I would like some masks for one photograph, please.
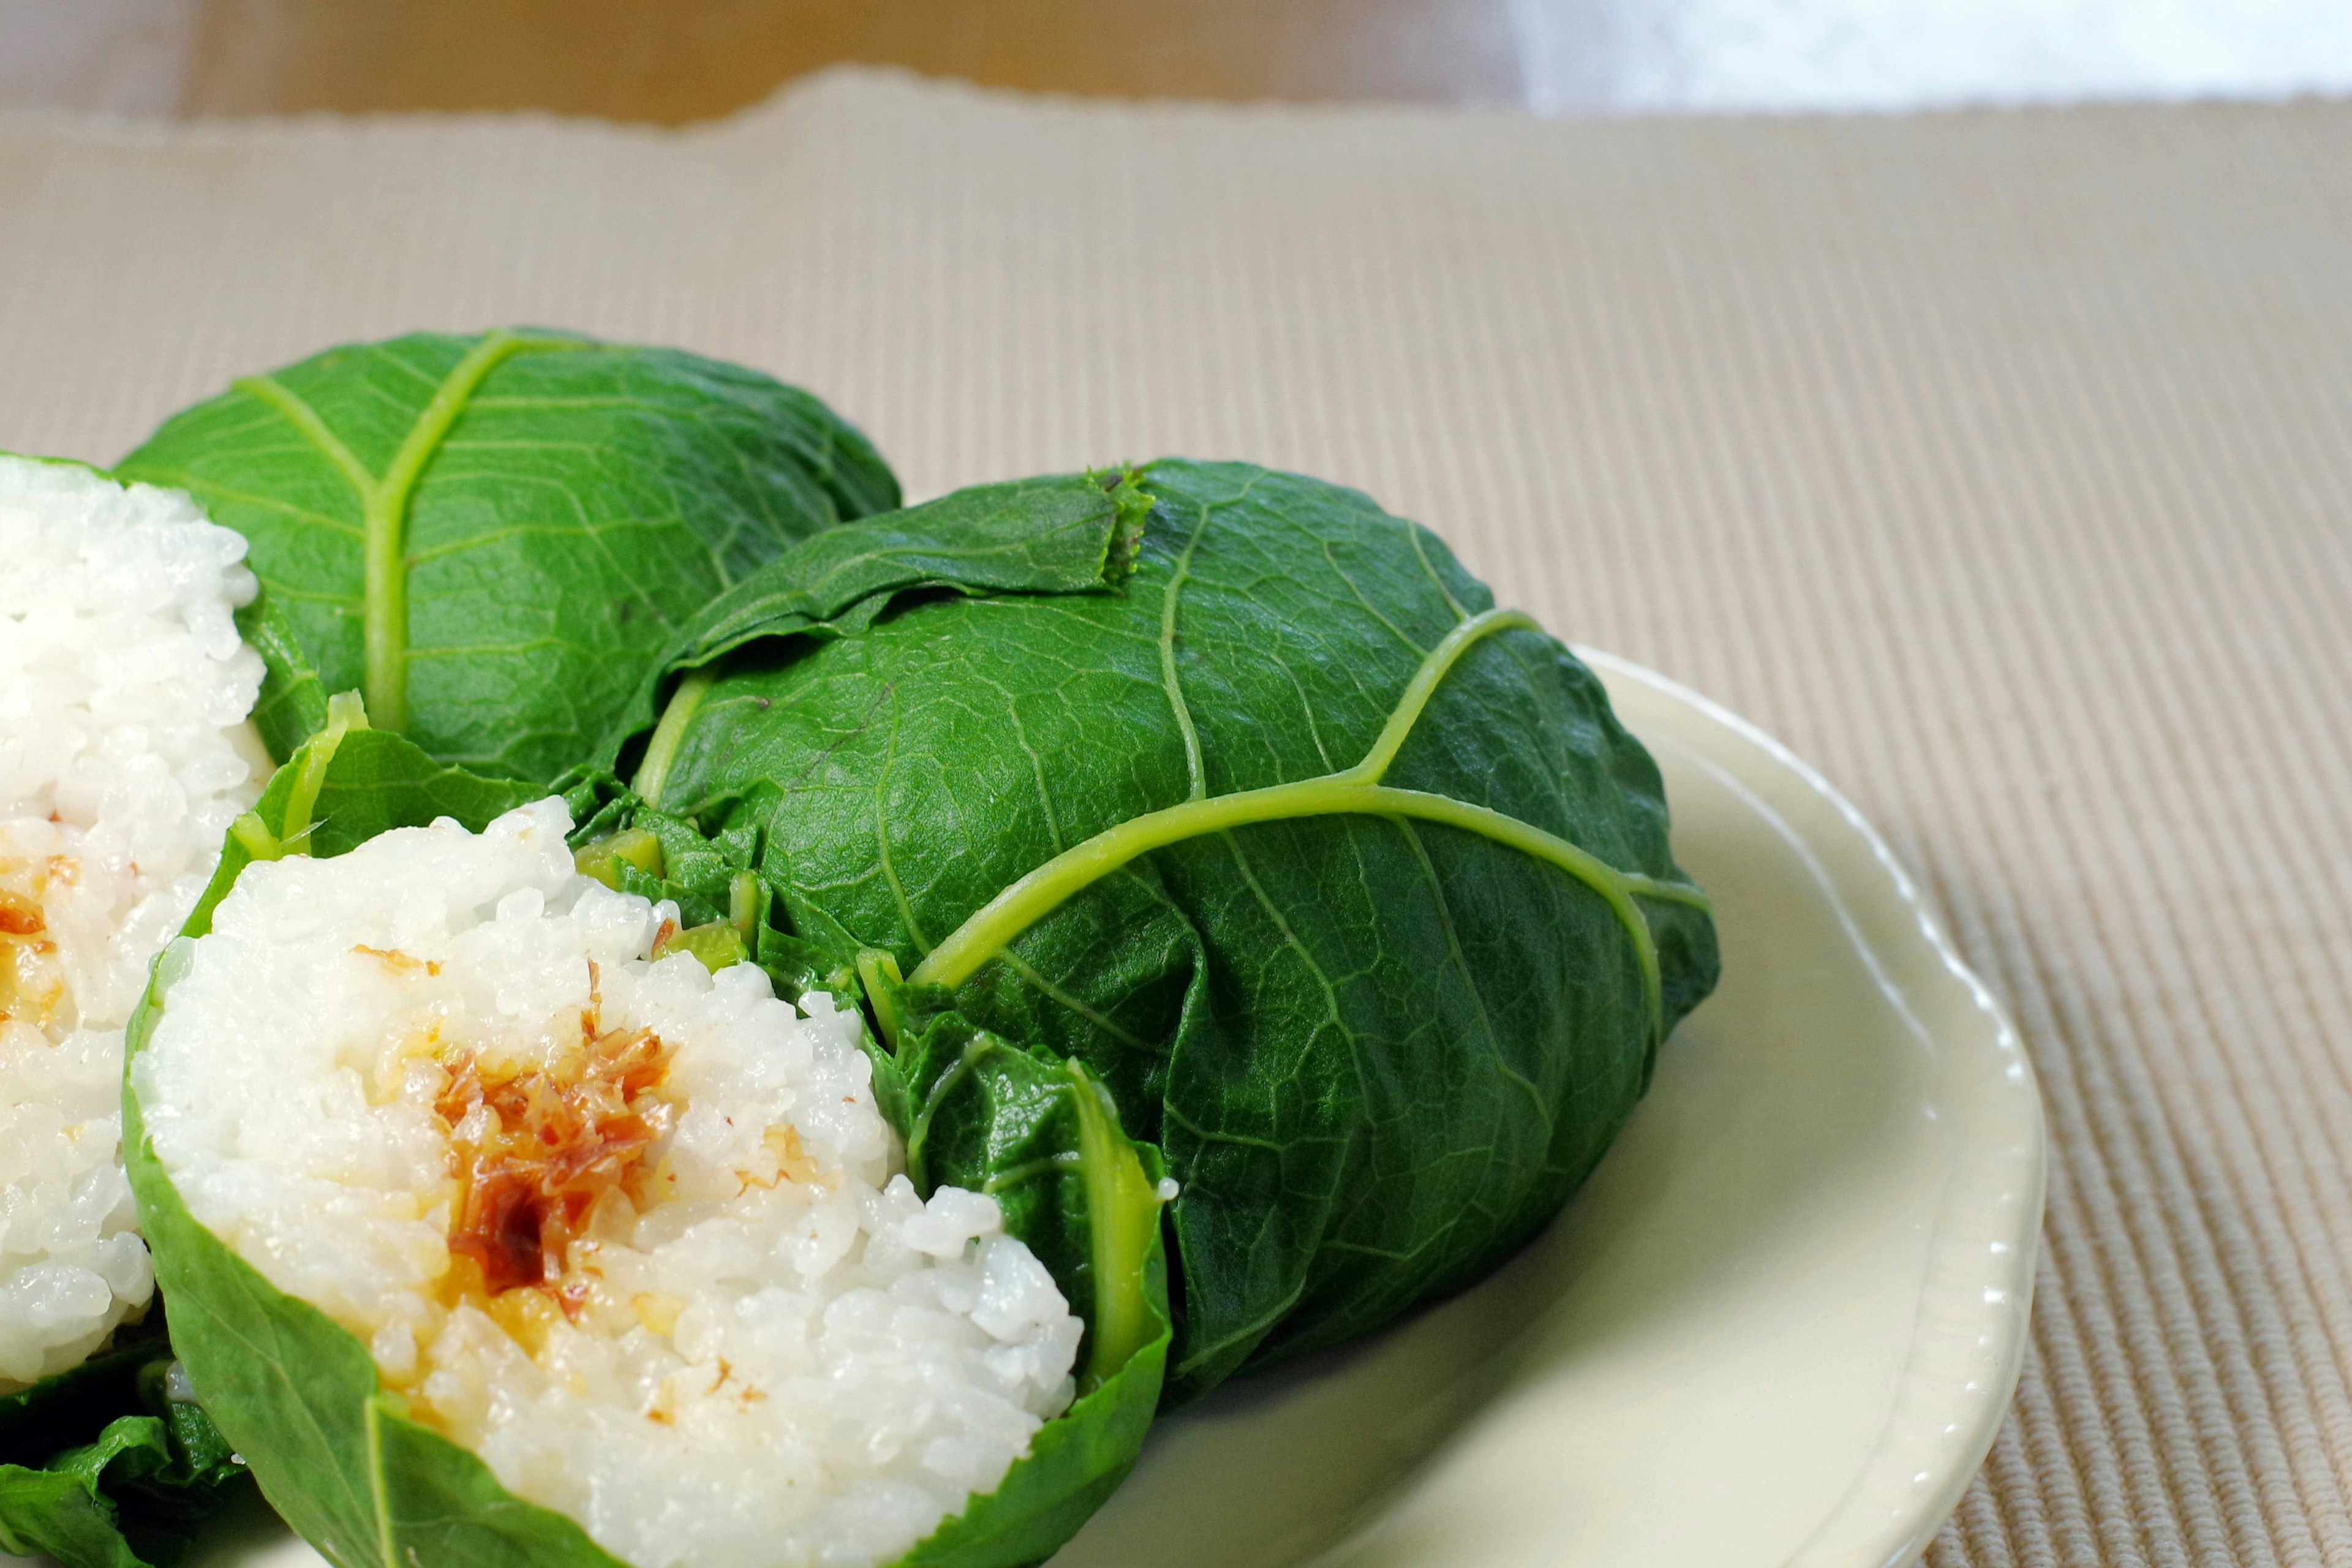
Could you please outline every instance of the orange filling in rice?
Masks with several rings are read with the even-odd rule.
[[[655,1174],[648,1157],[668,1130],[676,1110],[660,1093],[672,1057],[669,1046],[648,1029],[605,1029],[593,984],[590,1003],[581,1013],[579,1043],[550,1063],[513,1068],[487,1067],[471,1052],[456,1060],[435,1110],[451,1128],[459,1193],[449,1238],[452,1295],[496,1298],[525,1289],[541,1290],[575,1319],[585,1300],[590,1281],[567,1268],[571,1244],[586,1232],[599,1205],[616,1197],[642,1207]]]
[[[0,856],[0,1023],[16,1019],[37,1029],[47,1029],[65,998],[65,984],[56,942],[47,928],[42,907],[50,880],[71,880],[72,863],[58,857],[37,862]]]

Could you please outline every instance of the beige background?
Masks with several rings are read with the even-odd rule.
[[[1475,568],[1564,633],[1648,662],[1748,714],[1816,762],[1887,832],[2030,1037],[2047,1089],[2056,1157],[2034,1350],[2014,1415],[1935,1560],[1950,1564],[2352,1564],[2352,105],[1973,113],[1925,119],[1555,122],[1399,110],[1219,110],[1023,100],[854,73],[824,77],[738,121],[681,134],[533,121],[152,129],[16,121],[0,138],[0,447],[111,458],[169,409],[236,374],[351,336],[520,320],[689,345],[807,382],[870,429],[919,496],[973,479],[1172,451],[1283,462],[1354,482],[1448,534]]]
[[[34,105],[158,116],[524,109],[677,124],[730,113],[830,63],[894,65],[994,86],[1093,95],[1228,100],[1397,100],[1570,112],[1602,110],[1906,109],[1967,103],[2219,96],[2263,99],[2352,88],[2352,37],[2339,0],[0,0],[0,108]]]
[[[892,64],[1020,89],[1231,99],[1381,98],[1499,104],[1525,102],[1534,57],[1556,33],[1605,51],[1613,0],[0,0],[0,101],[161,115],[524,108],[675,124],[722,115],[767,97],[778,85],[837,61]],[[1541,24],[1540,41],[1520,18]]]

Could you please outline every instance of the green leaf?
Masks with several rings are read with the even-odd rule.
[[[668,723],[655,731],[635,779],[638,794],[658,804],[677,729],[695,710],[701,688],[694,673],[746,643],[791,637],[832,638],[861,631],[902,597],[923,593],[1038,595],[1097,594],[1115,590],[1131,571],[1150,503],[1131,473],[1113,473],[1020,481],[967,489],[907,512],[889,513],[812,538],[712,603],[693,622],[650,673],[637,702],[619,717],[602,751],[611,756],[626,738],[656,723],[656,696],[675,672],[688,671],[686,689],[670,689]]]
[[[779,925],[825,950],[886,952],[910,982],[940,984],[970,1027],[1080,1061],[1112,1089],[1127,1129],[1162,1148],[1182,1191],[1171,1209],[1181,1310],[1169,1379],[1176,1394],[1366,1331],[1482,1275],[1550,1218],[1601,1155],[1645,1085],[1657,1040],[1714,985],[1717,960],[1705,899],[1673,865],[1657,768],[1612,715],[1599,682],[1556,640],[1494,602],[1433,535],[1349,489],[1246,465],[1165,461],[1131,479],[1155,503],[1116,590],[969,583],[824,627],[791,613],[752,630],[730,611],[688,631],[673,668],[721,644],[732,648],[674,689],[647,752],[665,806],[718,832],[757,828]],[[1063,523],[1046,505],[1087,480],[985,487],[861,525],[950,554],[975,514],[991,518],[995,548],[1018,536],[1024,507],[1042,540]],[[781,605],[818,564],[804,544],[763,569],[761,593]]]
[[[199,1406],[169,1399],[164,1376],[173,1356],[162,1304],[156,1301],[140,1321],[121,1325],[106,1346],[77,1365],[0,1397],[0,1552],[46,1553],[72,1568],[128,1568],[174,1558],[186,1547],[186,1531],[216,1508],[245,1476]],[[116,477],[72,459],[5,456],[12,460],[70,468],[110,480]],[[258,603],[239,615],[240,627],[261,609]]]
[[[268,608],[244,626],[272,667],[257,721],[278,756],[324,721],[297,670],[307,665],[326,690],[362,689],[377,727],[406,734],[433,756],[484,773],[545,780],[579,760],[613,724],[688,616],[795,540],[897,503],[897,483],[866,440],[810,395],[754,372],[675,351],[614,346],[553,333],[496,331],[473,338],[423,334],[336,349],[236,386],[173,417],[119,467],[121,477],[188,489],[215,520],[246,535]]]
[[[137,1568],[173,1562],[185,1551],[191,1531],[243,1484],[247,1473],[200,1405],[169,1396],[166,1373],[173,1355],[157,1313],[113,1351],[0,1402],[0,1428],[10,1460],[26,1459],[40,1449],[55,1449],[43,1463],[0,1463],[0,1549],[20,1554],[44,1552],[69,1568]],[[127,1409],[135,1413],[114,1415],[93,1430],[89,1424],[100,1412]]]
[[[317,1310],[278,1291],[190,1216],[148,1146],[135,1096],[126,1096],[126,1134],[132,1180],[162,1286],[177,1304],[181,1356],[206,1407],[247,1461],[274,1509],[340,1568],[405,1568],[409,1559],[439,1564],[559,1564],[608,1568],[614,1563],[571,1520],[511,1498],[476,1457],[402,1415],[398,1398],[381,1390],[366,1347]],[[134,1031],[142,1047],[177,968],[168,951]]]
[[[1097,1387],[1166,1330],[1163,1288],[1149,1284],[1147,1258],[1158,1253],[1162,1165],[1157,1151],[1132,1143],[1118,1127],[1115,1106],[1083,1064],[1034,1047],[1024,1050],[948,1013],[903,1036],[894,1059],[907,1110],[909,1176],[925,1195],[941,1184],[985,1192],[998,1197],[1009,1230],[1046,1263],[1073,1308],[1089,1324],[1081,1387]]]
[[[512,1497],[477,1456],[406,1415],[401,1397],[382,1388],[366,1346],[316,1309],[278,1290],[192,1216],[153,1152],[138,1095],[125,1089],[126,1160],[162,1288],[173,1303],[174,1342],[194,1386],[281,1516],[341,1568],[618,1568],[572,1519]],[[940,1568],[1017,1568],[1042,1559],[1069,1536],[1132,1466],[1158,1399],[1168,1340],[1164,1262],[1150,1224],[1130,1288],[1156,1331],[1062,1416],[1045,1426],[994,1493],[973,1501],[905,1560]],[[343,853],[378,832],[451,816],[473,830],[539,792],[509,781],[478,779],[437,763],[399,736],[331,723],[272,778],[253,816],[274,849],[295,838],[320,856]],[[734,907],[757,847],[755,834],[705,837],[689,824],[651,812],[607,774],[582,772],[566,782],[582,843],[641,824],[663,841],[665,880],[627,861],[616,874],[642,879],[662,897],[724,897],[728,916],[751,922],[762,957],[774,932],[761,900],[747,910]],[[163,953],[127,1035],[126,1054],[136,1064],[188,959],[189,946],[177,942]],[[197,937],[253,855],[251,845],[232,834],[218,873],[183,932]],[[1139,1171],[1156,1180],[1158,1164],[1126,1142],[1110,1122],[1110,1134]],[[300,804],[315,785],[315,816]]]
[[[809,631],[846,620],[854,626],[869,623],[884,602],[922,588],[956,593],[1091,593],[1115,588],[1129,572],[1150,502],[1130,473],[1017,481],[961,490],[912,514],[920,521],[908,527],[908,513],[887,514],[810,540],[796,551],[789,571],[755,574],[702,611],[666,663],[671,668],[697,668],[752,639]]]
[[[265,677],[249,717],[273,758],[289,757],[301,742],[325,726],[327,691],[303,649],[291,622],[266,587],[236,617],[239,635],[262,657]]]
[[[562,1563],[606,1568],[614,1563],[571,1520],[511,1498],[476,1457],[402,1415],[398,1397],[381,1390],[366,1347],[319,1310],[277,1289],[192,1218],[154,1157],[137,1094],[125,1088],[123,1147],[161,1288],[173,1305],[174,1344],[205,1407],[249,1464],[266,1496],[285,1520],[342,1568],[406,1568],[406,1550],[433,1563]],[[372,729],[330,729],[310,740],[270,781],[253,814],[274,838],[300,840],[316,856],[340,855],[382,832],[451,816],[474,831],[542,792],[514,781],[478,778],[436,762],[404,738]],[[163,999],[186,964],[184,946],[167,947],[127,1034],[126,1057],[135,1062],[161,1016]],[[182,933],[189,938],[208,932],[214,910],[254,857],[251,844],[233,832],[215,874]],[[300,812],[306,762],[325,753],[313,811]]]
[[[1043,1561],[1066,1542],[1130,1472],[1160,1400],[1171,1334],[1158,1185],[1164,1172],[1158,1150],[1128,1139],[1107,1094],[1079,1063],[979,1032],[953,1012],[921,1014],[924,1004],[943,1001],[900,989],[894,1004],[910,1018],[891,1061],[908,1138],[909,1174],[925,1195],[940,1184],[988,1192],[997,1198],[1006,1225],[1047,1267],[1088,1330],[1081,1354],[1080,1399],[1064,1417],[1047,1425],[998,1489],[948,1522],[902,1561],[907,1568],[1016,1568]]]
[[[0,1548],[22,1555],[41,1552],[79,1568],[133,1568],[143,1562],[120,1526],[118,1507],[104,1489],[110,1469],[160,1468],[169,1462],[168,1436],[163,1423],[151,1416],[122,1416],[109,1426],[95,1443],[62,1454],[50,1466],[37,1469],[0,1465]]]
[[[403,738],[370,728],[341,731],[325,729],[275,773],[247,819],[266,835],[258,841],[233,827],[219,860],[182,934],[194,936],[209,931],[212,912],[252,860],[286,852],[336,856],[392,827],[426,825],[441,816],[451,816],[476,829],[503,813],[544,796],[543,789],[520,781],[481,777],[434,760]],[[308,808],[293,809],[303,786],[303,761],[324,742],[331,761]],[[289,841],[299,841],[299,850],[289,851]]]
[[[0,1464],[39,1466],[62,1447],[88,1442],[114,1417],[140,1409],[140,1373],[152,1364],[167,1364],[173,1356],[159,1306],[141,1322],[119,1330],[110,1346],[72,1368],[0,1398]]]

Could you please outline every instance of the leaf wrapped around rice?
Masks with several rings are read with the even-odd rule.
[[[79,462],[0,455],[0,1143],[8,1165],[0,1187],[9,1236],[0,1296],[0,1551],[44,1552],[74,1568],[114,1568],[170,1555],[242,1474],[178,1379],[119,1149],[122,1033],[155,954],[202,890],[226,826],[257,794],[268,765],[247,720],[264,665],[238,638],[233,617],[255,595],[242,538],[208,521],[185,494],[120,480]]]
[[[158,1102],[143,1060],[203,950],[184,942],[166,952],[133,1031],[129,1124],[133,1177],[190,1379],[285,1518],[337,1563],[612,1564],[617,1559],[569,1511],[520,1499],[478,1454],[456,1439],[436,1389],[387,1371],[377,1342],[279,1285],[192,1214],[152,1136],[159,1118],[185,1119],[187,1102]],[[1100,1089],[1056,1062],[1061,1088],[1044,1081],[1049,1063],[1008,1051],[999,1074],[1028,1074],[1025,1094],[1070,1107],[1045,1131],[1048,1163],[1076,1179],[1037,1184],[1032,1207],[1005,1206],[1006,1225],[1055,1268],[1095,1229],[1119,1233],[1086,1258],[1113,1265],[1112,1286],[1122,1324],[1145,1323],[1111,1358],[1089,1344],[1074,1405],[1039,1427],[992,1490],[968,1499],[895,1560],[945,1568],[1016,1568],[1050,1555],[1132,1465],[1157,1400],[1168,1334],[1156,1218],[1160,1173],[1154,1152],[1128,1142]],[[233,839],[186,935],[201,939],[256,861],[305,854],[322,863],[389,842],[381,836],[447,817],[467,832],[516,834],[518,821],[547,819],[551,803],[530,806],[538,790],[442,766],[400,738],[359,726],[354,708],[345,707],[279,773]],[[685,952],[709,962],[719,946],[677,945],[678,920],[727,926],[740,952],[759,959],[783,996],[802,995],[811,1018],[824,1011],[797,983],[796,950],[766,925],[757,901],[735,908],[740,845],[702,845],[702,862],[678,868],[687,882],[668,882],[667,862],[639,856],[664,874],[649,890],[678,911],[655,940],[650,973]],[[747,1493],[770,1481],[757,1473],[713,1478],[710,1484]],[[464,1274],[453,1227],[451,1277],[472,1291],[489,1276]],[[792,1541],[777,1539],[758,1562],[796,1562]],[[552,1291],[552,1277],[502,1287],[525,1295]],[[394,970],[427,962],[368,949]],[[636,1308],[657,1334],[664,1306],[648,1301]],[[626,1418],[662,1420],[658,1407]]]
[[[424,333],[336,348],[261,376],[175,415],[119,465],[122,476],[189,490],[216,521],[245,534],[265,595],[242,618],[246,637],[271,661],[272,679],[255,717],[278,759],[323,724],[326,694],[358,688],[377,727],[404,733],[432,756],[488,773],[546,780],[580,761],[686,616],[797,539],[898,503],[897,481],[866,438],[810,395],[750,370],[674,350],[614,345],[554,332],[499,330],[472,337]]]
[[[1599,1160],[1643,1089],[1659,1039],[1713,987],[1718,961],[1706,899],[1673,864],[1660,774],[1587,668],[1524,615],[1503,610],[1433,534],[1343,488],[1247,465],[1165,460],[1132,471],[982,486],[812,537],[729,592],[683,634],[656,682],[606,743],[645,799],[715,837],[757,839],[761,880],[816,973],[854,968],[898,1060],[920,1073],[940,1021],[1082,1063],[1114,1093],[1125,1127],[1160,1146],[1181,1191],[1169,1208],[1180,1309],[1171,1392],[1194,1394],[1233,1373],[1343,1340],[1479,1277],[1549,1220]]]
[[[178,1373],[160,1309],[82,1365],[0,1400],[0,1549],[18,1554],[46,1553],[68,1568],[131,1568],[173,1563],[188,1547],[194,1528],[243,1486],[247,1473]]]

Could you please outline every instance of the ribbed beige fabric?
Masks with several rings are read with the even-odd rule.
[[[350,337],[521,320],[707,349],[813,385],[873,432],[919,496],[976,479],[1170,452],[1253,458],[1352,481],[1446,533],[1478,571],[1567,634],[1655,665],[1774,730],[1848,790],[1927,879],[1963,948],[2015,1010],[2044,1074],[2056,1158],[2034,1348],[2012,1421],[1932,1561],[1958,1565],[2352,1563],[2352,105],[1568,124],[1388,110],[1264,111],[1024,101],[850,74],[822,79],[735,123],[680,135],[530,121],[153,131],[17,123],[0,137],[0,447],[111,458],[170,408],[245,372]]]

